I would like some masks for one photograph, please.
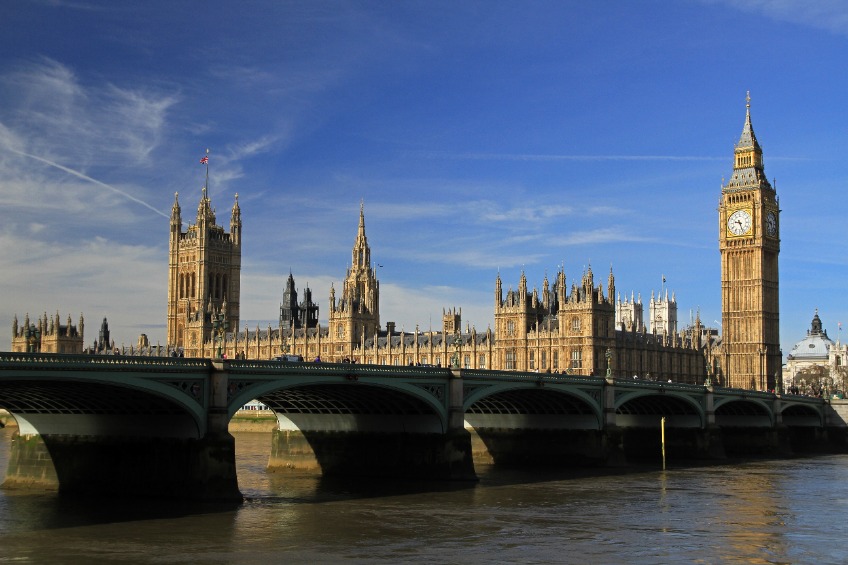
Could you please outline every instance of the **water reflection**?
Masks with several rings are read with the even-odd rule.
[[[848,457],[841,456],[669,470],[645,469],[624,474],[593,475],[544,471],[503,471],[492,468],[479,468],[480,483],[440,484],[393,481],[328,481],[315,475],[265,472],[271,437],[263,433],[236,434],[240,487],[247,500],[239,509],[221,511],[155,501],[74,500],[52,495],[20,495],[0,491],[0,558],[29,561],[226,562],[334,562],[342,559],[355,562],[534,562],[843,563],[848,557],[842,541],[848,533],[844,516],[848,506]],[[0,468],[5,469],[9,430],[0,430]]]

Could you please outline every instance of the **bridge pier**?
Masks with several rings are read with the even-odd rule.
[[[34,434],[21,436],[17,430],[11,438],[9,461],[7,467],[5,480],[0,487],[7,489],[47,490],[52,491],[58,490],[59,482],[55,467],[49,451],[40,435]]]
[[[160,438],[129,438],[125,437],[16,434],[12,439],[9,463],[3,488],[58,491],[63,494],[105,495],[128,497],[143,496],[147,497],[192,499],[208,501],[239,501],[242,497],[227,476],[230,461],[234,459],[234,442],[232,438],[208,437],[200,439]]]

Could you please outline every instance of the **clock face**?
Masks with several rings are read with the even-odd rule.
[[[773,236],[777,233],[777,223],[775,214],[773,212],[769,212],[766,218],[766,228],[768,235]]]
[[[748,233],[751,227],[751,215],[745,210],[738,210],[733,212],[728,219],[727,226],[730,233],[734,235],[742,235]]]

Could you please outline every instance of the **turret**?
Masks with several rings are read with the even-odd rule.
[[[231,240],[234,245],[240,245],[241,240],[242,226],[241,215],[238,200],[238,192],[235,195],[235,201],[232,209],[230,229]]]
[[[522,305],[526,303],[527,287],[527,283],[526,276],[523,269],[521,275],[519,282],[518,288],[519,298],[520,302]]]
[[[181,209],[178,200],[178,194],[176,191],[174,195],[175,196],[170,219],[170,236],[172,245],[178,242],[181,232],[181,227],[182,223],[181,216]]]
[[[608,299],[611,304],[614,301],[615,291],[615,285],[613,272],[612,265],[610,267],[610,271],[608,279]]]

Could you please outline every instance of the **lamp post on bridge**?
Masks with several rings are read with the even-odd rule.
[[[611,363],[612,353],[610,348],[607,348],[605,352],[606,364],[607,364],[606,371],[606,378],[608,378],[609,379],[612,375],[611,367]]]
[[[213,330],[216,336],[216,339],[218,343],[217,358],[220,360],[223,356],[222,348],[225,334],[229,326],[228,322],[222,312],[220,312],[213,316]]]
[[[30,325],[24,329],[24,335],[26,340],[28,353],[32,353],[39,352],[40,348],[40,341],[41,333],[39,328],[34,325]]]
[[[707,360],[706,363],[706,374],[704,384],[705,387],[709,387],[712,386],[711,371],[711,364],[709,360]]]
[[[451,360],[451,364],[452,368],[460,369],[460,350],[462,342],[461,334],[457,330],[457,332],[454,336],[454,344],[455,350],[452,356]]]

